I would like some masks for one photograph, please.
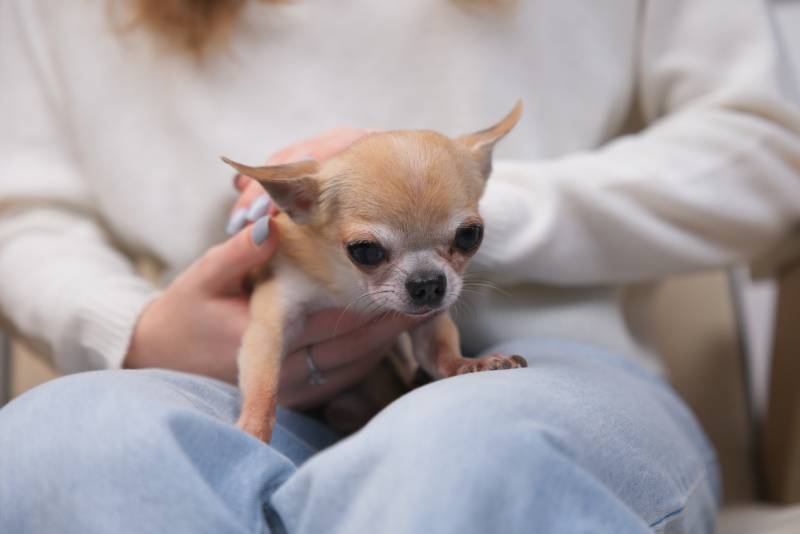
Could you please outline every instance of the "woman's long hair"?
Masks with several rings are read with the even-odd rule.
[[[134,24],[142,26],[163,39],[174,48],[191,52],[200,57],[210,45],[225,42],[241,10],[248,1],[258,1],[272,3],[286,3],[300,0],[130,0],[134,9]],[[516,0],[482,0],[486,4],[491,4],[495,7],[512,4]],[[481,4],[478,0],[452,0],[458,4]]]
[[[189,51],[200,56],[211,43],[225,41],[231,30],[235,21],[247,0],[132,0],[134,11],[134,23],[142,26],[161,37],[169,44],[176,48]],[[259,0],[274,3],[283,3],[287,0]]]

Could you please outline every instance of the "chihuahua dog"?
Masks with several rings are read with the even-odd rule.
[[[238,362],[243,404],[237,426],[267,443],[271,438],[276,412],[279,370],[290,337],[298,331],[306,314],[323,308],[346,307],[371,314],[389,312],[424,318],[410,333],[414,356],[422,369],[435,379],[471,372],[528,366],[522,357],[494,354],[477,359],[461,357],[458,332],[447,311],[460,295],[466,265],[481,243],[485,228],[477,207],[490,174],[493,146],[515,126],[523,109],[520,101],[509,114],[493,127],[453,139],[432,131],[392,131],[368,135],[325,162],[305,161],[275,166],[251,167],[223,158],[226,163],[260,183],[282,211],[273,220],[280,236],[278,249],[268,264],[254,273],[255,285],[251,299],[251,321],[243,337]]]

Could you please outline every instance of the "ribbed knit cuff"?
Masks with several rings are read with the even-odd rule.
[[[483,267],[490,268],[500,263],[509,256],[509,239],[524,221],[517,206],[518,200],[515,189],[512,185],[497,180],[488,185],[480,204],[480,209],[486,228],[486,235],[475,257],[475,263]],[[526,206],[525,211],[530,211]]]
[[[127,353],[135,326],[142,311],[160,292],[145,280],[134,274],[124,277],[115,277],[92,286],[92,292],[84,295],[77,316],[77,331],[64,334],[69,338],[68,347],[80,354],[65,355],[60,362],[62,370],[66,372],[84,371],[88,369],[115,369],[120,368]]]
[[[527,279],[530,266],[526,264],[548,234],[549,227],[554,221],[553,210],[556,204],[553,189],[544,178],[538,174],[536,165],[528,162],[505,161],[497,161],[480,203],[480,211],[485,223],[486,230],[484,240],[473,261],[474,267],[504,281]]]

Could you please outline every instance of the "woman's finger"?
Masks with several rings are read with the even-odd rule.
[[[375,318],[371,316],[335,308],[322,310],[307,317],[302,329],[299,333],[290,343],[290,350],[296,350],[305,346],[314,344],[344,335],[364,326]]]
[[[267,262],[274,252],[277,246],[277,230],[269,217],[262,217],[256,223],[241,231],[226,241],[209,249],[195,265],[197,272],[199,284],[207,291],[214,293],[228,293],[240,291],[242,280],[251,270]]]
[[[378,348],[394,342],[400,334],[408,330],[414,323],[408,318],[393,318],[379,320],[334,338],[310,345],[312,358],[315,365],[324,375],[350,364],[360,365],[368,360],[364,359]],[[307,350],[305,346],[290,353],[282,364],[282,384],[288,387],[296,386],[307,382],[310,374],[307,358]]]
[[[320,140],[296,147],[298,153],[304,153],[313,158],[322,161],[333,156],[347,148],[356,141],[369,134],[370,130],[351,128],[339,128],[330,132]]]
[[[302,329],[296,337],[290,341],[290,352],[308,345],[312,345],[348,334],[372,322],[376,322],[376,316],[338,308],[332,308],[319,311],[307,317]],[[406,325],[406,330],[417,324],[420,320],[407,316],[401,316],[393,318],[385,318],[381,321],[392,321],[397,320]]]
[[[343,366],[324,373],[325,382],[319,385],[310,383],[307,370],[305,379],[292,385],[285,384],[282,379],[278,400],[280,404],[292,408],[308,408],[322,403],[332,398],[342,391],[362,381],[387,354],[394,341],[377,347],[362,355],[362,359],[355,363]]]
[[[241,193],[253,180],[251,177],[244,175],[240,173],[236,173],[232,180],[234,188]]]
[[[272,204],[270,198],[258,182],[251,179],[234,204],[226,229],[228,235],[233,235],[249,224],[269,213]]]
[[[327,131],[318,136],[297,142],[277,152],[270,157],[268,164],[281,164],[311,158],[323,161],[342,151],[356,141],[374,131],[360,128],[344,127],[339,127]]]

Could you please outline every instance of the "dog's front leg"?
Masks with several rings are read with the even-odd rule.
[[[527,361],[522,357],[517,355],[507,356],[497,353],[479,358],[464,358],[461,354],[459,343],[459,335],[456,327],[448,313],[445,312],[419,326],[411,332],[414,356],[422,368],[435,379],[443,378],[466,373],[482,371],[527,367]]]
[[[239,373],[239,385],[243,399],[241,411],[237,424],[239,428],[265,442],[270,441],[276,416],[277,398],[281,363],[285,352],[285,337],[288,319],[278,294],[278,285],[273,279],[262,283],[255,288],[250,301],[251,319],[243,337],[238,359]]]

